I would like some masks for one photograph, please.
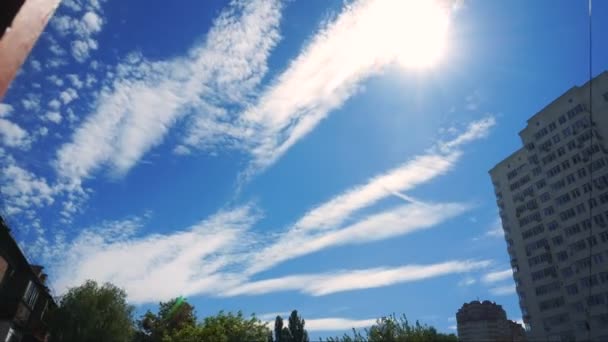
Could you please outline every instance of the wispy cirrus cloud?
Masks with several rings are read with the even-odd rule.
[[[470,260],[454,260],[442,263],[427,265],[410,265],[399,267],[381,267],[369,269],[332,271],[328,273],[292,275],[278,278],[255,281],[243,284],[227,289],[220,294],[224,296],[249,295],[256,295],[280,291],[296,291],[314,296],[322,296],[340,292],[374,288],[382,287],[402,283],[412,282],[445,275],[463,273],[488,267],[492,262],[485,260],[478,261]]]
[[[511,279],[513,275],[513,271],[509,268],[509,269],[498,271],[491,272],[484,275],[482,279],[483,283],[493,283],[498,282],[504,280]]]
[[[266,62],[269,52],[279,39],[278,26],[280,15],[280,4],[273,0],[258,0],[254,1],[234,1],[215,21],[202,45],[192,48],[187,57],[181,57],[166,61],[153,62],[135,54],[130,56],[121,64],[116,67],[116,76],[111,85],[102,89],[94,110],[74,133],[71,142],[63,145],[58,151],[55,166],[60,177],[79,182],[103,166],[108,166],[115,174],[123,174],[136,164],[143,154],[159,143],[177,120],[194,111],[198,112],[206,103],[214,101],[228,101],[247,96],[260,81],[267,69]],[[199,115],[208,115],[202,110]]]
[[[494,295],[501,296],[511,295],[516,293],[516,288],[515,284],[511,284],[513,285],[508,285],[495,287],[490,289],[490,293]]]
[[[331,246],[354,243],[359,239],[370,241],[386,238],[385,234],[392,236],[400,235],[433,226],[458,215],[469,209],[469,205],[460,203],[440,204],[428,204],[417,202],[405,195],[406,200],[412,204],[391,209],[385,212],[369,216],[359,222],[346,227],[340,227],[344,222],[359,210],[372,206],[384,198],[395,195],[404,198],[403,193],[450,171],[463,153],[458,149],[464,144],[486,136],[495,123],[494,118],[490,116],[470,123],[466,129],[458,134],[451,140],[439,142],[424,154],[415,157],[396,168],[370,179],[367,183],[351,188],[309,211],[281,235],[274,244],[268,246],[253,257],[249,271],[253,273],[267,269],[281,262]],[[371,233],[362,238],[361,232]]]
[[[250,107],[240,115],[238,122],[250,130],[243,135],[240,131],[233,138],[247,140],[253,159],[251,166],[244,174],[246,178],[273,163],[300,139],[311,131],[333,110],[339,107],[352,96],[361,83],[372,76],[380,74],[389,66],[398,65],[407,67],[418,64],[425,60],[433,60],[432,56],[444,47],[449,19],[450,6],[443,1],[361,0],[344,6],[340,14],[317,32],[284,72],[277,77],[272,84],[259,98],[256,105]],[[186,142],[194,146],[199,140],[191,138],[200,131],[195,126]],[[417,33],[420,29],[429,33],[423,41]],[[225,131],[231,131],[225,126]]]
[[[110,221],[84,230],[72,241],[59,240],[39,244],[39,251],[49,263],[50,270],[57,278],[51,280],[57,293],[64,293],[67,288],[78,285],[87,279],[94,279],[101,282],[109,281],[127,290],[130,302],[139,303],[170,299],[179,295],[206,294],[213,295],[228,286],[235,286],[245,280],[241,275],[225,271],[224,267],[237,262],[244,249],[251,243],[252,239],[247,237],[247,231],[260,215],[252,206],[243,206],[227,211],[222,211],[184,230],[166,234],[155,234],[139,237],[137,233],[145,222],[145,218],[132,218],[120,221]]]
[[[330,230],[314,233],[303,231],[296,231],[288,230],[275,242],[251,256],[249,266],[246,272],[252,274],[268,269],[282,262],[328,248],[345,245],[367,243],[407,234],[417,231],[430,228],[464,212],[470,207],[466,204],[456,203],[418,203],[414,204],[402,205],[367,217],[351,225]]]
[[[307,316],[305,323],[305,327],[307,331],[331,331],[348,330],[354,328],[356,329],[369,327],[376,324],[376,319],[356,319],[341,317],[335,317],[311,318]],[[260,315],[256,315],[256,317],[263,321],[267,322],[269,326],[273,326],[276,317],[280,316],[284,319],[290,315],[290,312],[276,312],[272,313],[265,313]]]

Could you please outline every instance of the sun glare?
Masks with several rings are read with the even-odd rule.
[[[446,51],[449,22],[449,8],[439,0],[388,0],[377,13],[378,27],[384,32],[378,32],[377,39],[383,39],[386,43],[385,47],[399,65],[405,68],[413,68],[418,69],[432,67],[440,61]]]

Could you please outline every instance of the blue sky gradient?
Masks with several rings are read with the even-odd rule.
[[[141,313],[159,301],[184,294],[202,317],[222,310],[255,313],[266,319],[297,308],[305,318],[312,337],[326,336],[369,325],[371,320],[390,313],[404,313],[447,332],[454,332],[454,314],[463,303],[478,298],[499,302],[512,320],[521,318],[488,170],[522,145],[517,134],[529,118],[563,92],[588,80],[588,10],[586,1],[382,1],[164,1],[64,0],[0,106],[0,190],[4,215],[31,260],[46,265],[55,295],[90,278],[123,286]],[[440,23],[422,13],[438,14],[447,24],[446,46],[439,61],[421,69],[407,65],[420,36],[424,42]],[[594,2],[594,35],[608,31],[608,2]],[[608,49],[595,38],[593,75],[608,69]],[[379,21],[371,12],[385,13],[391,17]]]

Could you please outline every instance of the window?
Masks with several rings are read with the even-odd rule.
[[[9,265],[7,261],[1,256],[0,257],[0,286],[1,286],[5,277],[5,276],[8,272]]]
[[[553,214],[555,211],[553,207],[554,206],[550,206],[544,209],[544,214],[545,216],[549,216]]]
[[[558,120],[558,121],[560,125],[565,123],[567,120],[565,116],[566,115],[561,115]],[[565,136],[565,133],[564,134]]]
[[[45,303],[42,311],[41,312],[40,316],[40,320],[44,322],[45,315],[48,309],[48,301],[45,301]]]
[[[562,162],[562,168],[565,170],[569,168],[570,168],[570,164],[569,160],[564,160],[566,161]]]
[[[585,212],[586,208],[585,209],[585,204],[583,203],[581,203],[576,206],[577,215],[578,214],[580,214]]]
[[[606,102],[607,100],[608,102],[608,92],[607,92],[603,94],[603,96]]]
[[[605,303],[605,295],[603,294],[599,294],[595,295],[589,296],[587,298],[587,302],[588,306],[593,306],[600,305]]]
[[[565,148],[563,147],[559,147],[557,150],[557,156],[559,157],[563,156],[566,152]]]
[[[568,175],[567,175],[566,179],[568,184],[571,184],[575,182],[576,180],[575,176],[574,174],[570,174]]]
[[[581,156],[578,154],[577,154],[572,157],[572,161],[574,165],[579,164],[577,163],[582,162]]]
[[[559,235],[552,238],[552,242],[554,246],[558,246],[562,244],[564,240],[562,235]]]
[[[584,193],[588,193],[588,192],[592,191],[592,187],[590,183],[586,183],[582,186]],[[584,170],[583,168],[582,170]],[[580,178],[580,175],[579,176]]]
[[[29,281],[25,292],[23,298],[24,303],[28,305],[29,308],[33,308],[35,304],[38,297],[38,290],[36,285],[31,281]]]
[[[565,278],[569,278],[574,275],[574,272],[570,266],[567,267],[561,270],[562,276]]]
[[[573,225],[568,227],[564,230],[565,232],[566,237],[568,237],[576,234],[581,232],[581,229],[578,223]]]
[[[576,216],[576,213],[574,209],[572,208],[569,209],[564,211],[560,213],[560,219],[563,221],[565,221],[572,218]]]
[[[599,234],[599,235],[602,242],[604,243],[608,242],[608,231],[604,231]]]
[[[548,192],[544,192],[546,193],[543,193],[540,197],[541,202],[545,202],[549,200],[550,198],[550,194]]]
[[[558,224],[556,221],[554,221],[550,222],[547,226],[547,228],[551,231],[552,231],[558,228],[559,225]]]
[[[570,295],[574,295],[578,293],[578,288],[577,284],[573,284],[566,286],[566,292]]]
[[[535,288],[535,291],[536,295],[541,295],[548,294],[554,292],[559,291],[561,287],[559,281],[555,281],[548,284],[540,286]]]
[[[557,297],[559,298],[549,299],[551,300],[541,301],[539,304],[540,311],[545,311],[551,309],[560,307],[564,305],[565,301],[563,297]]]
[[[587,288],[599,285],[599,282],[596,275],[591,275],[593,276],[586,276],[580,279],[581,286],[584,288]]]
[[[557,259],[561,262],[562,262],[568,259],[568,253],[566,251],[562,251],[558,253],[557,254]]]
[[[538,191],[539,190],[546,186],[546,182],[544,179],[539,181],[536,183],[536,187]]]
[[[550,131],[551,131],[555,130],[557,126],[555,122],[553,122],[548,125],[550,126],[548,126]],[[555,137],[558,137],[558,140],[556,141],[559,141],[559,137],[557,135],[553,137],[554,143],[555,141]]]

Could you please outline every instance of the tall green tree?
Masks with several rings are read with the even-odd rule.
[[[417,320],[413,325],[408,321],[405,315],[398,318],[394,315],[383,317],[377,320],[373,326],[361,332],[353,329],[353,336],[345,334],[343,337],[327,338],[328,342],[418,342],[457,342],[458,340],[455,334],[445,334],[437,332],[435,328],[431,326],[420,324]]]
[[[293,310],[289,318],[288,325],[289,330],[291,337],[290,342],[309,342],[308,334],[304,327],[305,327],[305,320],[301,318],[298,314],[297,310]]]
[[[159,309],[157,315],[148,310],[137,322],[137,331],[134,340],[136,342],[158,342],[162,341],[163,337],[172,335],[178,331],[185,330],[196,327],[196,314],[193,306],[188,303],[184,298],[180,297],[164,302],[159,302]]]
[[[305,320],[301,318],[298,314],[297,310],[293,310],[290,315],[288,321],[288,326],[284,326],[283,320],[281,316],[277,316],[275,320],[275,325],[274,329],[275,337],[275,342],[309,342],[308,334],[304,327],[305,327]]]
[[[127,342],[131,340],[133,332],[133,322],[132,317],[133,307],[127,304],[125,291],[109,283],[100,286],[94,281],[89,280],[80,286],[69,289],[67,293],[61,297],[57,308],[49,312],[49,330],[52,342],[75,341],[108,341]]]

